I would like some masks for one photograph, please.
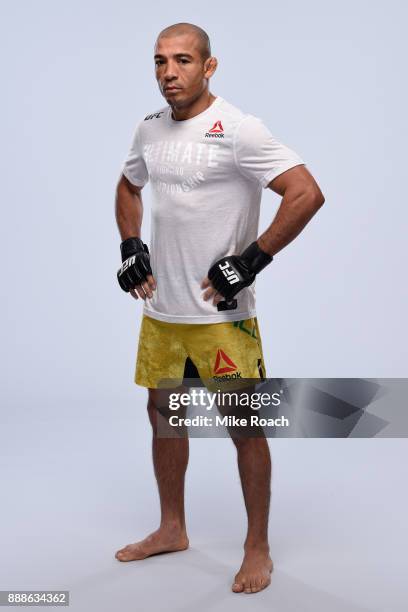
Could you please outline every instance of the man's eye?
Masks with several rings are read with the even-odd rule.
[[[179,58],[181,59],[177,60],[183,64],[191,63],[190,62],[188,59],[184,58]],[[162,60],[155,60],[155,66],[158,66],[164,64],[164,61]]]

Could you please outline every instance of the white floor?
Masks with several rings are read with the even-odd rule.
[[[115,406],[105,405],[98,418],[94,411],[84,409],[80,419],[77,405],[70,416],[68,404],[51,411],[34,411],[17,420],[11,413],[2,425],[1,470],[3,495],[1,508],[0,589],[69,589],[72,611],[141,611],[275,610],[281,612],[352,612],[356,611],[406,612],[408,600],[406,549],[408,545],[406,476],[408,441],[400,439],[292,440],[270,440],[273,464],[273,493],[270,530],[271,550],[275,565],[271,587],[260,594],[250,595],[230,593],[230,584],[240,564],[245,518],[233,447],[229,439],[192,439],[186,493],[186,501],[191,549],[181,553],[162,555],[141,562],[119,563],[113,553],[127,543],[141,538],[158,525],[158,503],[150,456],[150,433],[144,409],[123,412]]]

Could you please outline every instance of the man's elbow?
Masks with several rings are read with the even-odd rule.
[[[305,195],[309,204],[313,209],[317,210],[325,203],[325,198],[317,183],[314,182],[307,187]]]

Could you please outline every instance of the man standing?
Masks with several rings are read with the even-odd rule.
[[[273,137],[261,120],[242,111],[209,91],[209,80],[216,70],[218,60],[212,56],[208,36],[201,28],[185,22],[168,27],[159,34],[155,47],[156,79],[167,106],[149,114],[139,123],[117,187],[116,217],[121,237],[122,266],[118,273],[119,284],[136,298],[145,300],[134,382],[148,388],[148,412],[153,431],[153,458],[161,505],[160,528],[141,541],[127,546],[115,554],[119,561],[139,560],[160,552],[180,551],[188,547],[184,510],[184,478],[188,460],[188,438],[169,439],[160,437],[157,431],[158,417],[169,393],[181,390],[184,376],[193,371],[203,380],[215,382],[235,373],[243,378],[262,379],[266,373],[255,307],[254,278],[273,257],[297,236],[325,201],[322,193],[300,157]],[[268,586],[273,566],[269,553],[268,534],[271,464],[267,441],[261,437],[233,438],[248,519],[243,561],[232,586],[234,592],[254,593]],[[262,189],[268,187],[283,197],[278,212],[268,229],[257,238]],[[150,249],[141,241],[142,207],[141,190],[149,179],[152,187],[152,223]],[[172,381],[171,388],[161,389],[164,378]]]

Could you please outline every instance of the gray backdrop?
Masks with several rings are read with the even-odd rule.
[[[2,75],[1,220],[2,426],[1,474],[8,494],[2,507],[4,532],[1,588],[70,588],[73,609],[112,609],[113,594],[122,596],[122,610],[133,609],[143,585],[143,605],[159,611],[162,599],[174,610],[248,605],[248,599],[228,593],[229,585],[240,559],[244,517],[230,440],[194,440],[188,484],[192,552],[148,560],[145,564],[118,564],[112,552],[156,527],[157,501],[149,455],[149,431],[144,408],[146,392],[132,383],[142,305],[122,294],[114,279],[119,262],[119,237],[113,217],[114,188],[137,120],[164,104],[154,78],[153,44],[159,30],[180,20],[196,23],[208,31],[219,66],[210,90],[265,121],[275,135],[302,155],[324,192],[327,201],[298,239],[281,252],[257,282],[258,315],[269,377],[407,377],[407,332],[405,148],[407,138],[406,31],[407,7],[403,1],[303,2],[181,2],[61,1],[1,1],[0,28]],[[282,440],[270,443],[277,466],[270,536],[276,567],[273,587],[250,601],[253,607],[279,602],[280,609],[402,610],[405,586],[401,569],[403,541],[407,534],[401,518],[406,506],[401,467],[406,459],[405,440]],[[264,191],[260,231],[273,219],[280,198],[268,190]],[[149,239],[149,186],[144,190],[145,214],[143,237]],[[176,580],[180,586],[170,602],[165,590]],[[149,589],[160,576],[164,591]]]

